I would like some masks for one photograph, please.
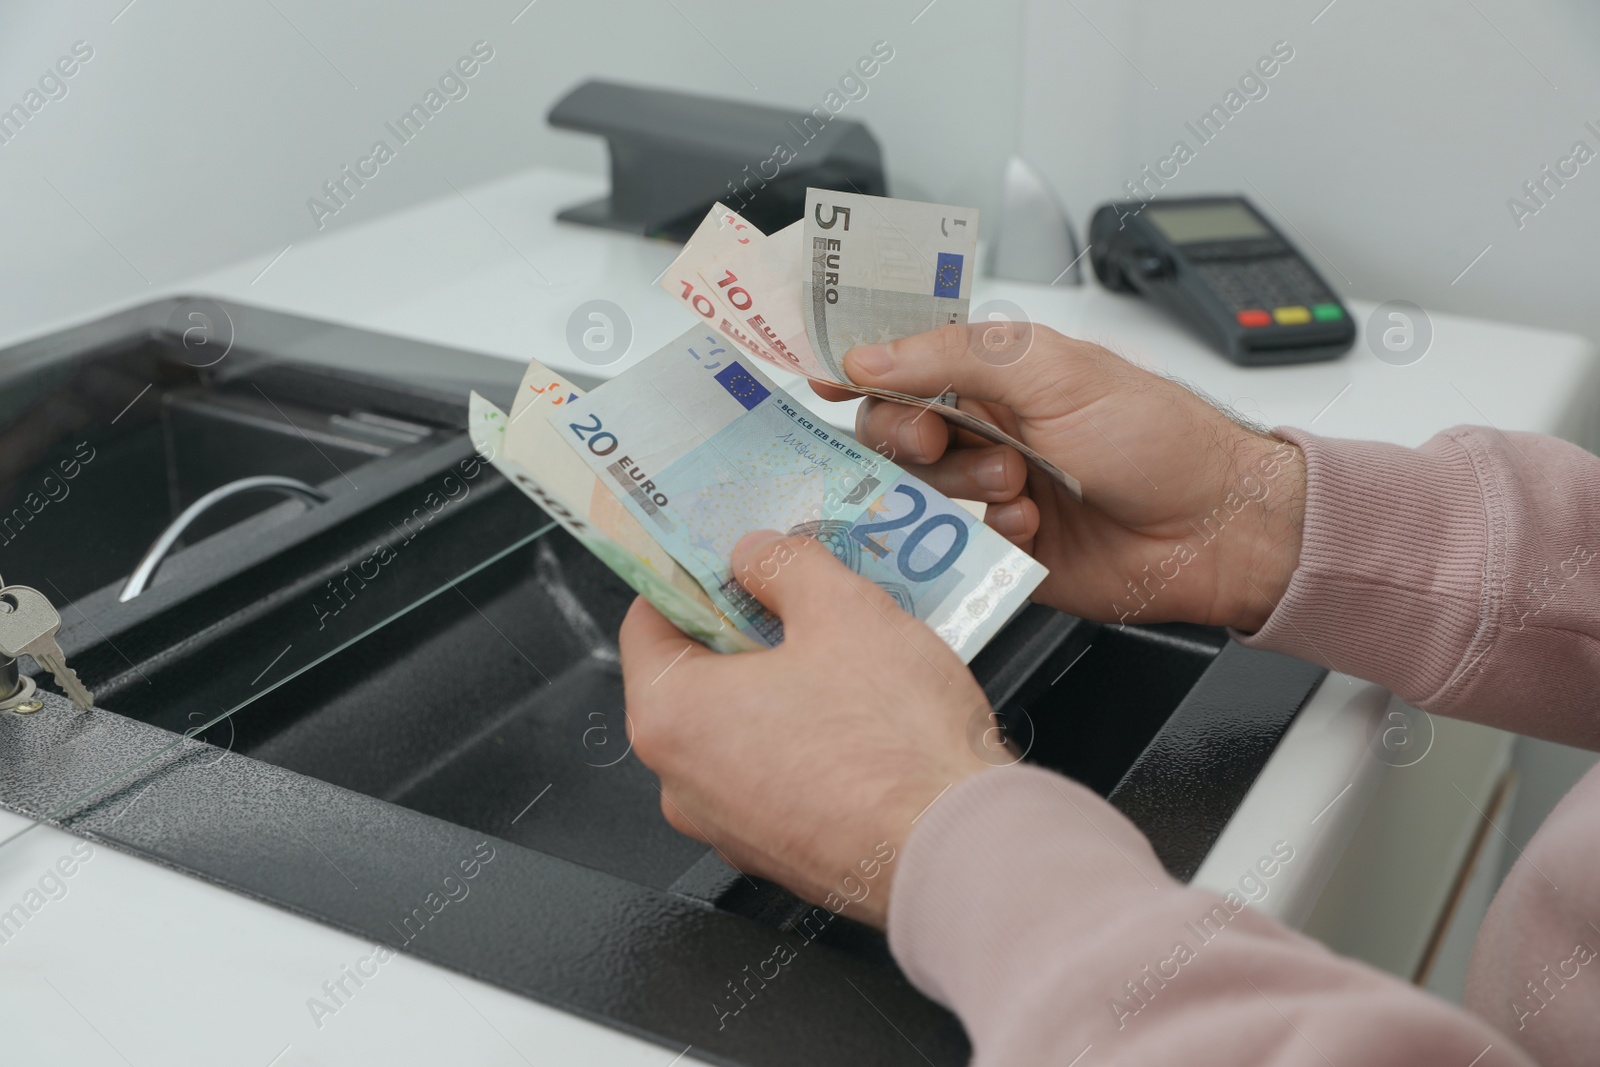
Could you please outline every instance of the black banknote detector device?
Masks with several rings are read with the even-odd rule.
[[[547,118],[552,127],[602,135],[607,140],[612,188],[606,197],[559,211],[559,220],[685,241],[715,203],[723,202],[768,234],[802,218],[807,186],[880,196],[888,194],[879,144],[863,124],[819,108],[797,111],[661,89],[590,80],[577,86],[553,106]]]

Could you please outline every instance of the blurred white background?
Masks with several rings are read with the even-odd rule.
[[[10,108],[80,39],[95,55],[0,151],[0,195],[6,200],[0,316],[55,321],[231,261],[272,254],[318,233],[305,201],[344,164],[351,164],[478,39],[490,43],[496,58],[328,227],[345,227],[472,183],[538,164],[601,172],[605,160],[599,140],[548,129],[547,107],[578,80],[595,75],[809,108],[879,39],[896,53],[848,115],[866,120],[883,143],[894,194],[994,206],[1005,158],[1018,151],[1048,174],[1077,220],[1171,150],[1185,130],[1280,40],[1295,56],[1165,190],[1168,195],[1240,190],[1278,212],[1345,293],[1600,335],[1600,304],[1591,299],[1590,245],[1600,233],[1600,163],[1585,167],[1519,230],[1506,202],[1581,139],[1600,146],[1583,124],[1600,116],[1600,8],[1583,0],[1428,0],[1393,6],[1362,0],[1241,0],[1204,6],[1164,0],[958,0],[731,5],[699,0],[524,0],[327,4],[304,0],[74,0],[58,3],[0,3],[0,108]]]
[[[68,82],[68,95],[45,105],[0,152],[0,196],[4,203],[0,319],[64,320],[111,301],[141,299],[148,279],[157,285],[251,256],[269,257],[319,233],[306,201],[345,165],[354,166],[395,121],[480,39],[495,49],[463,99],[449,103],[327,226],[328,233],[430,198],[536,164],[605,173],[601,139],[549,129],[544,119],[551,104],[579,81],[594,76],[810,109],[881,39],[896,53],[843,115],[866,120],[881,141],[896,194],[990,204],[1018,136],[1022,26],[1021,4],[941,1],[912,23],[927,0],[866,5],[846,0],[740,5],[693,0],[538,0],[324,3],[313,0],[75,0],[59,3],[0,0],[0,109],[11,107],[79,39],[92,45],[95,56]]]

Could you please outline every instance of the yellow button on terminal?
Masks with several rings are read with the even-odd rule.
[[[1311,321],[1312,316],[1310,309],[1304,306],[1286,306],[1273,309],[1273,318],[1276,323],[1282,325],[1290,325],[1303,324]]]

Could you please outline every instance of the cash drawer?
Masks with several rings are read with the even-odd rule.
[[[0,549],[6,579],[68,590],[61,641],[99,705],[83,715],[52,695],[44,715],[0,717],[0,804],[562,1007],[725,1063],[964,1063],[969,1051],[958,1022],[904,981],[879,934],[842,917],[828,921],[778,887],[741,876],[663,822],[655,777],[629,753],[614,635],[632,592],[473,453],[463,430],[468,385],[504,403],[520,372],[513,363],[245,308],[213,306],[237,326],[239,351],[201,374],[170,322],[185,302],[163,301],[24,346],[0,358],[27,404],[4,414],[14,428],[99,367],[136,365],[163,385],[162,410],[184,420],[184,435],[163,430],[164,465],[198,433],[237,447],[229,457],[192,449],[164,508],[233,474],[319,474],[326,503],[270,502],[198,528],[145,592],[124,603],[117,595],[149,525],[104,531],[116,550],[76,578],[67,548]],[[1246,650],[1206,627],[1109,627],[1030,606],[972,663],[1018,752],[1106,794],[1144,828],[1174,875],[1191,876],[1322,672],[1301,662]],[[102,523],[132,476],[89,481],[92,470],[144,471],[155,444],[110,425],[55,522]],[[393,924],[423,888],[486,840],[496,852],[472,898],[414,939]],[[715,1012],[733,982],[782,942],[801,948],[776,987],[733,1020]],[[80,431],[70,421],[27,468],[10,471],[0,491],[16,494],[44,477]],[[137,379],[99,404],[133,400]]]

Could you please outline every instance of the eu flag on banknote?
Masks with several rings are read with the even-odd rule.
[[[960,254],[942,252],[937,255],[933,295],[937,297],[959,298],[960,292],[963,258]]]
[[[727,368],[715,375],[716,381],[748,411],[756,407],[770,395],[770,391],[737,362],[733,360]]]

